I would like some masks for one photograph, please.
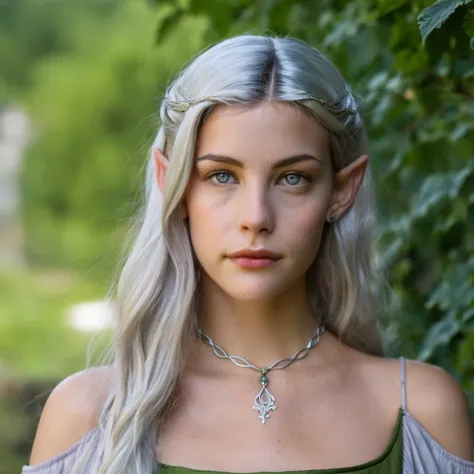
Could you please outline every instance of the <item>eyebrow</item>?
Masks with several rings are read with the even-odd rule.
[[[244,168],[244,164],[238,160],[227,156],[218,154],[209,153],[196,158],[196,162],[206,160],[230,164],[240,168]],[[322,160],[312,155],[308,154],[298,154],[283,159],[278,161],[274,166],[274,168],[279,168],[303,161],[316,161],[323,164]]]

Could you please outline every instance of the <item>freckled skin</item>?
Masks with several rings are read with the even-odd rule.
[[[202,282],[218,287],[229,296],[238,300],[259,300],[272,299],[301,283],[307,270],[317,254],[323,229],[331,199],[333,183],[327,132],[310,117],[297,109],[281,103],[264,103],[252,108],[237,109],[224,106],[213,113],[201,128],[196,148],[196,158],[212,153],[231,157],[242,163],[242,167],[208,160],[198,160],[187,191],[186,206],[190,221],[190,232],[193,246],[203,270]],[[283,258],[270,267],[256,271],[242,269],[225,256],[231,252],[248,247],[258,248],[263,247],[282,254]],[[302,161],[275,170],[277,161],[299,154],[309,154],[318,159]]]

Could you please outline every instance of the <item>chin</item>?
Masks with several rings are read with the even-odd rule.
[[[285,285],[281,280],[277,282],[275,281],[255,281],[258,279],[253,279],[253,281],[241,282],[243,281],[229,281],[220,285],[223,291],[232,298],[238,301],[268,301],[272,300],[288,290],[290,285]]]
[[[248,290],[250,291],[243,290],[240,292],[234,288],[231,292],[226,292],[230,297],[236,301],[245,302],[261,302],[270,301],[274,299],[283,292],[260,292],[253,290]]]

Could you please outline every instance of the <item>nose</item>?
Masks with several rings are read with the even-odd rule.
[[[274,229],[275,221],[275,217],[271,199],[265,185],[255,183],[255,184],[247,186],[239,197],[239,226],[242,231],[253,234],[266,233],[271,233]]]

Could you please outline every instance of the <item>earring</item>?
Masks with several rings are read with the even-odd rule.
[[[335,214],[334,216],[333,214],[330,218],[330,222],[331,224],[335,224],[336,220]]]

